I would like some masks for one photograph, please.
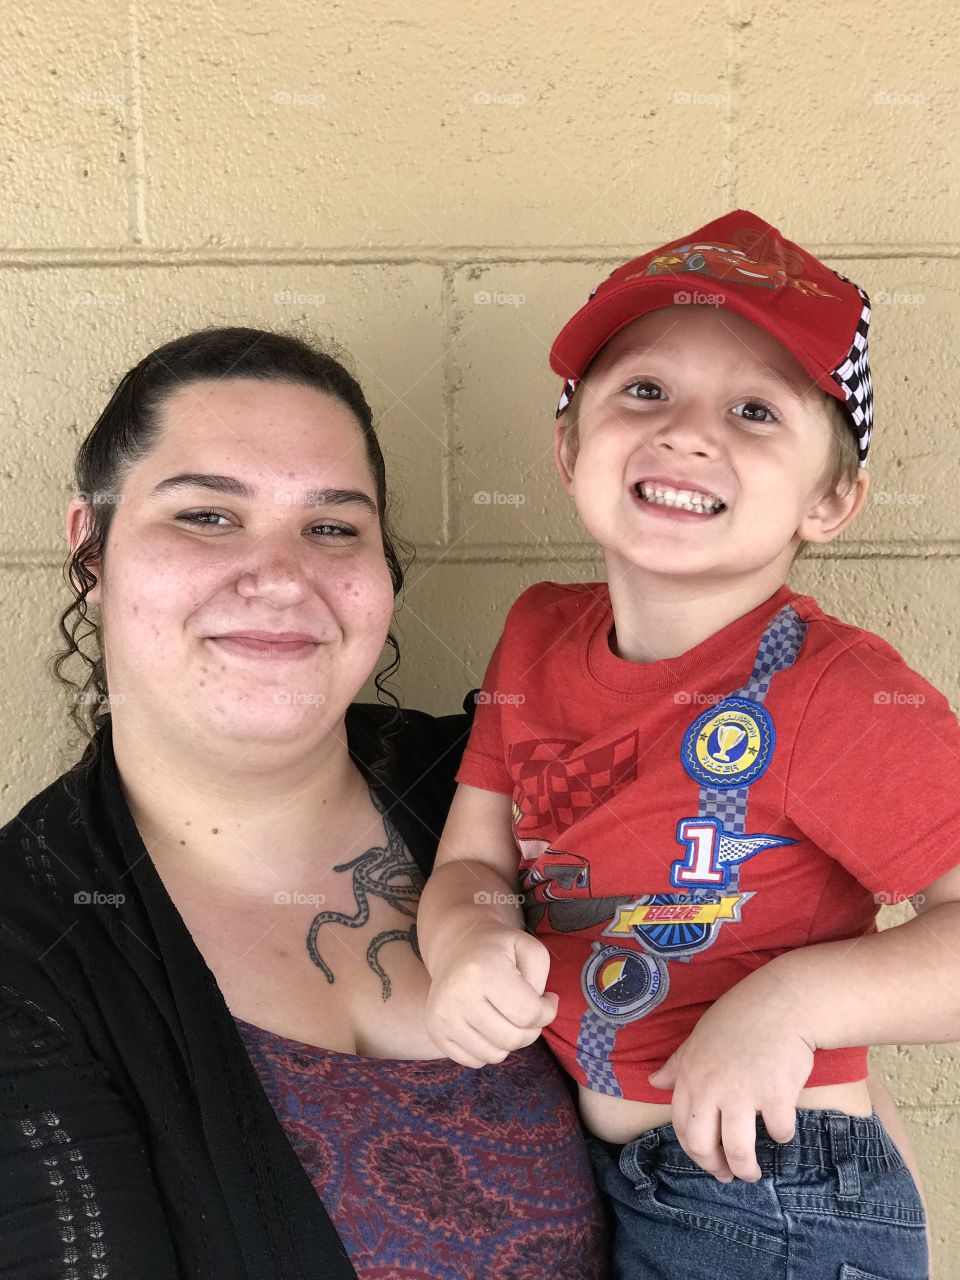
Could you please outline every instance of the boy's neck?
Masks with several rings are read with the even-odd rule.
[[[678,657],[694,648],[771,597],[786,581],[776,570],[743,578],[709,582],[672,579],[620,564],[614,565],[607,559],[608,582],[615,628],[611,641],[612,650],[626,661],[647,663]]]

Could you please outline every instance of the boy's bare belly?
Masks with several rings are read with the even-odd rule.
[[[607,1141],[621,1144],[630,1141],[646,1131],[669,1123],[672,1118],[670,1105],[629,1100],[601,1094],[579,1085],[581,1116],[586,1127],[595,1135]],[[838,1110],[850,1115],[869,1116],[873,1110],[866,1080],[841,1084],[820,1086],[801,1090],[797,1104],[800,1108]]]

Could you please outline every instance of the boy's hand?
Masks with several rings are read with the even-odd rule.
[[[496,924],[472,930],[466,943],[436,967],[427,1002],[426,1028],[439,1049],[462,1065],[474,1068],[501,1062],[514,1050],[533,1043],[556,1015],[558,997],[552,993],[543,994],[550,965],[550,954],[539,940],[519,928]]]
[[[776,978],[760,969],[722,996],[700,1019],[690,1036],[649,1080],[656,1088],[673,1089],[672,1120],[679,1142],[690,1158],[720,1181],[759,1180],[762,1174],[756,1158],[756,1114],[762,1114],[769,1136],[779,1143],[791,1140],[795,1131],[797,1098],[810,1075],[814,1059],[814,1040],[806,1029],[806,1019]]]

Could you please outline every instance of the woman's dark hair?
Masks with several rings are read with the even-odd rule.
[[[97,581],[88,563],[103,560],[115,506],[129,472],[156,444],[162,429],[161,410],[171,395],[197,381],[242,378],[302,385],[334,397],[352,411],[363,433],[367,458],[374,480],[384,551],[396,598],[400,594],[413,550],[392,528],[387,510],[385,464],[373,424],[372,412],[358,383],[338,360],[297,336],[245,327],[224,327],[195,331],[157,348],[123,376],[102,413],[80,447],[75,462],[76,491],[90,502],[91,523],[86,536],[65,562],[63,573],[75,597],[58,620],[65,646],[48,661],[51,673],[70,695],[69,716],[88,743],[83,758],[84,768],[92,764],[97,754],[97,732],[109,717],[109,699],[100,625],[88,616],[86,597]],[[400,725],[399,701],[386,685],[400,663],[397,638],[390,631],[386,637],[393,659],[374,676],[378,699],[394,709],[379,731],[379,757],[370,768],[377,777],[384,778],[392,757],[392,739]],[[80,684],[64,674],[63,667],[75,654],[87,665],[86,679]],[[83,642],[92,638],[92,654],[84,653]]]

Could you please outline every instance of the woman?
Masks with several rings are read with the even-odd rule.
[[[384,464],[361,389],[338,363],[295,339],[255,330],[225,329],[191,334],[156,350],[125,376],[77,457],[78,490],[67,517],[75,600],[60,622],[67,646],[53,665],[60,676],[69,657],[87,662],[85,683],[73,684],[76,720],[95,733],[78,765],[33,799],[0,833],[4,893],[0,926],[0,1275],[26,1280],[128,1280],[143,1277],[519,1277],[603,1275],[604,1226],[568,1093],[545,1049],[535,1044],[477,1073],[440,1059],[423,1026],[427,980],[414,929],[418,897],[440,831],[468,721],[351,704],[388,642],[397,656],[388,628],[403,572],[386,511]]]

